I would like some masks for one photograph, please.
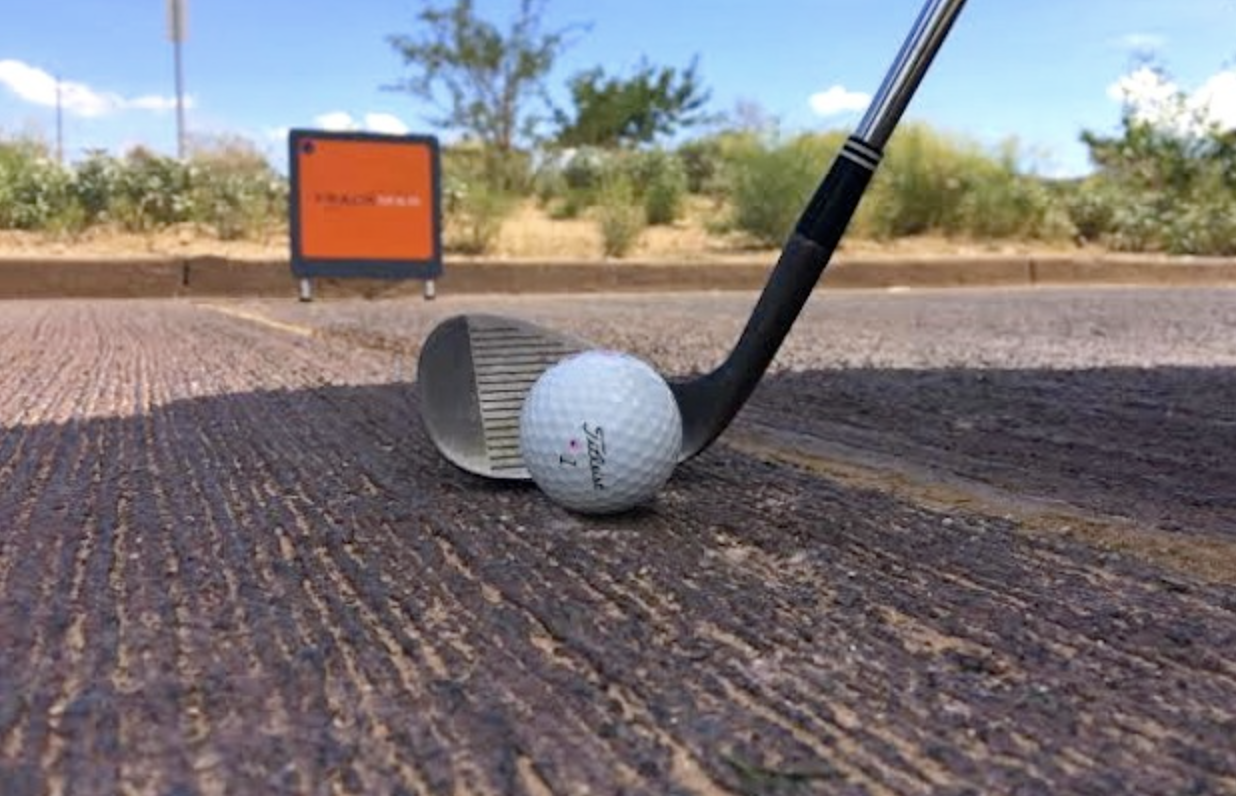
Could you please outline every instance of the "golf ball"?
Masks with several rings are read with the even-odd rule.
[[[682,425],[677,402],[668,384],[651,366],[631,355],[613,351],[595,350],[569,356],[546,370],[533,385],[523,404],[520,421],[521,454],[532,479],[549,497],[570,510],[588,514],[610,514],[627,510],[650,501],[669,479],[677,463],[682,443]]]

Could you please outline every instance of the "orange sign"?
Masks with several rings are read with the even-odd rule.
[[[365,264],[395,267],[393,276],[434,275],[405,273],[398,265],[440,266],[439,166],[436,140],[427,137],[293,131],[291,141],[293,265],[308,266],[320,275],[348,275],[344,269],[319,267],[332,263],[342,267]],[[370,267],[357,275],[372,275]]]

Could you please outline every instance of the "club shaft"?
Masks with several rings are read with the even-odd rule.
[[[761,380],[829,262],[875,172],[887,142],[966,0],[928,0],[896,57],[856,132],[848,139],[800,217],[743,332],[729,357],[715,371],[693,380],[672,385],[681,407],[684,425],[683,459],[692,457],[710,445],[729,424]]]
[[[855,137],[880,151],[884,148],[962,8],[966,0],[932,0],[925,5],[855,132]]]

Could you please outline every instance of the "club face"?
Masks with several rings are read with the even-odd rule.
[[[571,354],[593,347],[582,340],[518,319],[478,313],[452,317],[438,324],[426,340],[418,359],[419,410],[428,435],[443,456],[460,468],[480,476],[509,480],[530,480],[530,476],[523,463],[519,446],[519,417],[526,395],[542,372]]]

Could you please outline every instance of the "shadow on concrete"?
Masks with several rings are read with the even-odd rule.
[[[745,417],[945,470],[1014,491],[1056,499],[1116,516],[1126,516],[1183,534],[1196,530],[1236,535],[1236,369],[1184,367],[1108,368],[1080,370],[871,370],[853,369],[780,375],[763,382]]]
[[[1235,709],[1236,593],[1071,544],[1028,540],[1000,518],[940,514],[719,446],[683,467],[657,506],[629,519],[585,521],[554,508],[529,487],[491,484],[458,472],[433,453],[416,420],[414,387],[390,384],[244,393],[179,400],[138,415],[0,429],[0,779],[7,794],[120,790],[145,783],[160,793],[317,793],[330,783],[367,792],[613,792],[621,780],[630,793],[727,792],[790,793],[911,788],[930,758],[933,783],[953,792],[1221,789],[1236,770],[1230,717]],[[834,371],[770,376],[740,420],[840,441],[1173,527],[1230,535],[1236,489],[1236,370],[1163,368],[1078,371]]]

